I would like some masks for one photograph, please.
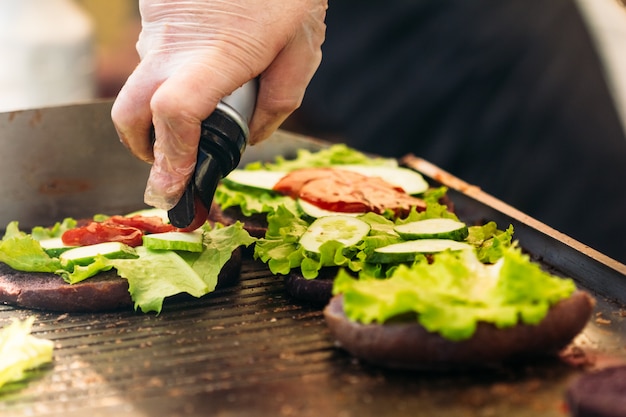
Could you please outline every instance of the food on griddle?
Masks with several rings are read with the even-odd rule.
[[[274,187],[290,172],[315,168],[321,168],[316,174],[333,172],[328,168],[339,169],[352,175],[360,181],[364,181],[364,177],[374,178],[377,182],[383,179],[392,183],[392,187],[404,189],[403,200],[411,195],[420,195],[428,189],[428,183],[416,172],[409,169],[399,167],[395,159],[368,156],[344,145],[337,144],[316,152],[301,149],[293,159],[278,158],[270,163],[259,162],[248,164],[245,168],[232,171],[218,186],[209,215],[210,219],[226,225],[240,220],[252,236],[263,237],[267,228],[267,215],[272,213],[281,205],[296,213],[305,216],[317,217],[333,213],[325,208],[329,204],[316,205],[306,200],[290,197]],[[366,204],[376,204],[380,207],[380,202],[364,200]],[[415,198],[410,201],[422,205],[419,199]],[[333,189],[323,190],[332,193]]]
[[[386,218],[408,216],[411,211],[420,212],[426,210],[426,203],[422,197],[429,195],[431,200],[441,199],[449,204],[442,189],[430,190],[429,185],[419,173],[399,166],[395,159],[371,157],[343,145],[335,145],[314,153],[304,150],[300,151],[295,159],[287,160],[279,157],[274,163],[254,163],[230,173],[218,188],[210,214],[210,219],[226,224],[240,220],[251,235],[270,240],[264,247],[275,246],[275,240],[284,241],[282,233],[268,232],[268,218],[286,215],[281,221],[285,224],[293,219],[309,224],[317,219],[336,215],[357,216],[369,213],[376,213]],[[302,272],[297,258],[293,261],[288,271],[273,268],[278,260],[262,251],[255,255],[270,262],[271,271],[284,274],[287,292],[295,298],[324,303],[330,299],[332,283],[328,273],[323,273],[328,279],[318,279],[319,267],[312,276],[307,268]],[[324,267],[332,268],[336,264],[324,262]],[[297,249],[286,245],[285,250]],[[288,235],[287,242],[294,238]]]
[[[24,321],[14,318],[10,324],[0,329],[0,389],[7,384],[21,381],[28,378],[28,371],[35,369],[53,361],[53,355],[54,343],[50,340],[37,337],[31,334],[32,326],[34,322],[34,317],[28,317]]]
[[[303,201],[323,210],[332,212],[361,214],[371,212],[383,214],[390,209],[396,216],[407,215],[413,207],[421,211],[425,209],[424,201],[409,194],[403,188],[390,183],[378,176],[367,175],[352,171],[347,167],[323,167],[321,168],[305,168],[292,171],[286,174],[274,185],[273,189],[298,201]],[[418,173],[404,168],[389,169],[389,178],[396,179],[401,175],[395,175],[396,172],[408,171],[421,178]],[[370,173],[379,171],[370,169]],[[410,184],[416,182],[408,180]],[[419,192],[426,191],[426,187]]]
[[[232,206],[224,209],[214,202],[211,206],[209,213],[209,220],[212,222],[228,225],[238,222],[242,222],[246,231],[252,236],[258,238],[263,238],[267,230],[267,226],[266,213],[254,213],[247,215],[243,214],[241,207],[237,206]]]
[[[302,218],[285,208],[280,208],[268,216],[268,230],[265,237],[256,242],[254,252],[256,257],[267,264],[273,273],[285,276],[286,287],[289,293],[296,298],[322,304],[328,303],[332,295],[332,278],[330,272],[342,268],[354,274],[364,271],[383,279],[400,264],[417,262],[421,260],[430,262],[442,252],[475,251],[483,263],[494,263],[500,258],[502,250],[512,244],[513,227],[501,231],[493,221],[483,225],[467,226],[444,206],[438,203],[439,197],[435,195],[431,198],[426,198],[426,208],[422,211],[413,210],[404,218],[390,218],[374,213],[368,213],[356,216],[342,215],[328,215],[313,220]],[[311,298],[306,296],[310,290]]]
[[[15,270],[4,264],[0,264],[0,303],[31,309],[62,312],[93,312],[110,311],[138,307],[144,311],[159,311],[161,307],[155,305],[154,310],[143,304],[143,300],[138,303],[133,299],[129,290],[129,281],[120,277],[115,270],[104,271],[88,279],[70,285],[60,276],[53,273],[40,273],[26,272]],[[235,249],[230,258],[222,267],[219,273],[216,288],[228,287],[236,284],[239,280],[242,258],[242,249]],[[178,295],[172,294],[173,297],[184,297],[184,294]]]
[[[565,393],[566,403],[569,413],[573,417],[621,417],[626,415],[626,365],[619,365],[606,368],[599,370],[587,372],[572,382]]]
[[[134,307],[146,312],[160,312],[165,298],[187,294],[199,298],[221,286],[232,285],[239,277],[242,259],[242,248],[255,242],[239,223],[228,226],[207,223],[197,230],[189,232],[177,230],[165,222],[166,213],[155,210],[124,216],[99,216],[79,224],[76,220],[68,218],[50,228],[35,227],[30,235],[19,230],[17,222],[10,222],[0,243],[0,302],[28,308],[61,311],[98,311]]]
[[[575,288],[574,281],[554,276],[544,271],[513,245],[502,252],[502,257],[494,264],[484,264],[477,259],[472,251],[464,251],[461,255],[448,252],[439,255],[432,263],[424,262],[398,266],[388,278],[382,279],[361,274],[357,279],[341,270],[334,284],[334,296],[324,310],[324,315],[332,335],[340,347],[361,360],[385,367],[413,369],[439,369],[499,365],[538,356],[555,355],[570,343],[577,334],[582,331],[592,314],[594,299],[588,294]]]

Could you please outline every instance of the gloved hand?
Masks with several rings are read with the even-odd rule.
[[[251,79],[259,76],[259,87],[256,106],[250,125],[250,145],[268,137],[301,103],[305,89],[321,61],[321,45],[324,39],[327,0],[204,0],[186,1],[140,0],[142,27],[137,46],[141,61],[119,93],[112,110],[112,118],[122,142],[140,159],[153,163],[144,198],[147,204],[168,210],[178,201],[194,169],[199,138],[201,121],[211,114],[220,100]],[[156,139],[153,146],[151,139],[152,125]]]

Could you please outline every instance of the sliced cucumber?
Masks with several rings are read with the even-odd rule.
[[[68,250],[75,248],[77,246],[69,246],[64,244],[61,237],[55,238],[49,238],[40,240],[39,242],[41,246],[48,255],[52,257],[59,257],[60,255]]]
[[[418,239],[389,245],[375,249],[368,259],[368,262],[379,263],[398,263],[414,261],[419,254],[433,254],[448,250],[452,251],[471,250],[475,248],[471,245],[466,243],[448,239]]]
[[[459,241],[466,239],[469,233],[467,225],[464,223],[453,219],[445,218],[432,218],[395,226],[394,229],[403,239],[417,239],[430,238],[451,239]]]
[[[357,216],[363,214],[363,212],[359,213],[357,212],[353,213],[345,212],[337,212],[320,208],[302,199],[298,199],[297,202],[298,208],[306,215],[314,219],[322,217],[334,215]]]
[[[119,242],[105,242],[102,243],[86,246],[77,247],[63,252],[59,257],[63,264],[84,265],[82,266],[92,263],[97,255],[101,255],[111,259],[130,259],[139,258],[134,248]]]
[[[224,183],[236,186],[242,186],[271,191],[277,182],[285,176],[288,172],[280,171],[254,170],[235,169],[228,174],[223,180]]]
[[[430,186],[420,173],[410,169],[401,167],[357,165],[349,165],[336,165],[334,168],[348,170],[372,177],[379,177],[391,184],[400,187],[408,194],[420,194],[426,191]]]
[[[370,232],[370,225],[367,223],[353,216],[337,215],[321,217],[313,222],[299,240],[300,245],[308,252],[319,253],[320,246],[326,242],[331,241],[337,241],[347,246],[353,246],[363,239]]]
[[[204,248],[203,245],[203,233],[199,230],[191,232],[180,232],[176,231],[172,232],[157,233],[145,235],[143,237],[143,246],[149,249],[156,250],[179,250],[191,252],[202,252]]]

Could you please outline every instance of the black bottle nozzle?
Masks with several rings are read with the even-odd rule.
[[[254,109],[257,88],[256,80],[252,80],[221,101],[214,112],[202,122],[196,167],[191,179],[183,195],[177,204],[167,212],[172,225],[181,228],[185,228],[191,225],[196,215],[195,202],[198,198],[209,211],[218,184],[221,179],[237,167],[247,144],[248,136],[248,124]]]

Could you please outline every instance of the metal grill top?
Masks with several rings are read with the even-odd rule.
[[[217,415],[222,416],[306,416],[429,415],[451,415],[562,416],[562,391],[578,371],[554,360],[516,367],[469,372],[437,373],[388,371],[357,362],[335,347],[318,308],[293,302],[285,294],[282,281],[257,262],[245,259],[240,284],[220,290],[200,300],[182,299],[169,302],[159,316],[124,311],[99,314],[64,314],[28,311],[5,306],[0,309],[0,324],[7,324],[10,317],[36,316],[35,335],[55,341],[54,364],[36,372],[29,381],[0,397],[0,414],[4,416],[171,416]],[[581,343],[591,343],[595,333],[591,330]]]

